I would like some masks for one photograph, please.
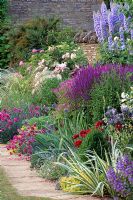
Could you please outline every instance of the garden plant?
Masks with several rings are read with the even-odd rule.
[[[48,19],[36,18],[11,28],[5,22],[6,18],[5,13],[4,6],[6,2],[1,1],[4,8],[0,9],[2,18],[0,22],[2,25],[2,32],[3,36],[0,36],[3,45],[0,48],[2,55],[0,65],[0,143],[5,143],[8,151],[12,155],[18,155],[21,159],[27,158],[31,164],[31,168],[37,170],[39,176],[52,181],[56,181],[59,188],[65,192],[82,195],[92,195],[102,197],[106,196],[118,200],[129,200],[133,199],[133,11],[133,4],[132,0],[117,0],[110,3],[107,1],[102,3],[100,11],[94,12],[93,16],[94,22],[94,28],[99,42],[98,55],[93,65],[90,65],[82,48],[74,42],[74,31],[68,27],[63,29],[60,24],[60,20],[56,18]]]

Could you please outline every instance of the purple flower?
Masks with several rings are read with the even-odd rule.
[[[133,30],[132,28],[130,32],[131,34],[131,40],[133,40]]]
[[[120,27],[119,32],[120,36],[121,48],[122,50],[125,49],[125,44],[124,31],[122,27]]]
[[[107,26],[108,22],[108,11],[105,3],[103,2],[101,5],[101,14],[104,21],[104,25],[105,23]]]
[[[99,12],[95,13],[95,11],[93,14],[94,26],[95,31],[98,38],[98,41],[101,42],[103,41],[101,29],[100,24],[100,18],[101,16]]]
[[[109,50],[112,50],[113,43],[112,34],[108,37],[108,46]]]

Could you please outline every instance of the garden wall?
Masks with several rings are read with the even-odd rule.
[[[83,43],[79,45],[83,48],[83,49],[85,53],[87,56],[89,64],[93,64],[94,60],[96,59],[97,53],[98,44],[87,44]]]
[[[9,0],[10,5],[9,7],[9,11],[14,22],[19,22],[24,21],[33,17],[43,16],[46,17],[56,16],[61,18],[63,20],[63,24],[69,26],[71,26],[77,29],[88,30],[92,30],[93,28],[93,22],[92,18],[93,14],[93,10],[98,10],[99,6],[102,1],[100,0]]]

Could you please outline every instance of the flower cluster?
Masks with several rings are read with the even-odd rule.
[[[130,29],[130,22],[129,24],[130,19],[127,19],[125,15],[122,13],[121,8],[122,10],[122,5],[114,4],[116,3],[110,3],[111,7],[110,11],[108,10],[105,4],[106,3],[102,3],[101,8],[101,12],[97,11],[99,12],[93,14],[94,24],[95,31],[97,35],[98,39],[100,43],[103,42],[108,39],[108,46],[109,50],[123,50],[126,48],[126,44],[128,46],[130,46],[128,40],[132,40],[132,29]],[[127,41],[125,41],[125,32],[128,33],[129,37],[128,36]],[[113,37],[114,33],[115,35],[117,34],[118,36]],[[130,50],[130,47],[129,48]]]
[[[90,132],[91,134],[91,129],[90,128],[86,130],[81,130],[79,134],[74,134],[72,138],[75,140],[76,138],[76,141],[74,141],[74,146],[77,148],[79,148],[82,143],[82,140],[79,138],[83,138],[82,139],[86,137]]]
[[[78,69],[78,70],[72,78],[68,80],[61,83],[58,88],[54,90],[54,91],[58,98],[59,104],[69,104],[68,108],[76,108],[81,105],[81,101],[85,102],[90,100],[90,93],[93,86],[95,82],[99,82],[103,74],[105,74],[110,73],[113,69],[119,75],[121,79],[126,78],[124,77],[128,74],[127,73],[133,72],[133,68],[131,67],[124,67],[117,65],[106,65],[104,66],[99,66],[94,68],[94,67],[89,66],[86,68],[82,68]]]
[[[133,111],[132,107],[130,110],[126,105],[122,105],[121,108],[120,112],[117,111],[117,109],[109,107],[108,108],[106,112],[105,113],[105,117],[104,119],[107,124],[108,125],[112,125],[114,126],[116,130],[120,131],[123,127],[124,128],[126,121],[130,122],[131,119],[132,121],[133,115]]]
[[[121,110],[123,114],[124,112],[124,114],[132,119],[133,119],[133,105],[132,107],[133,103],[133,87],[131,87],[131,90],[129,94],[123,92],[121,95]]]
[[[41,110],[40,106],[37,106],[31,105],[26,109],[14,108],[10,110],[3,109],[0,113],[0,141],[5,142],[13,137],[13,135],[17,133],[17,129],[21,127],[22,123],[22,122],[24,119],[28,119],[34,117],[39,117],[41,114]]]
[[[121,158],[119,158],[116,165],[116,169],[113,169],[111,166],[107,172],[107,179],[111,187],[114,192],[114,195],[120,197],[126,197],[131,195],[133,187],[133,161],[129,158],[130,157],[126,155]]]
[[[81,130],[80,133],[76,134],[73,135],[72,138],[74,141],[74,146],[77,148],[79,148],[83,141],[83,139],[87,137],[87,135],[91,133],[92,131],[92,129],[90,128],[86,130]],[[102,132],[105,124],[104,121],[100,120],[98,121],[94,124],[94,129],[96,129],[101,132],[101,130]]]
[[[23,127],[19,130],[18,131],[19,135],[15,135],[12,140],[10,140],[9,144],[7,146],[7,150],[11,151],[10,152],[10,154],[17,153],[18,153],[20,157],[21,155],[21,153],[27,155],[31,155],[33,152],[33,144],[35,141],[35,136],[38,134],[43,134],[45,133],[45,129],[41,130],[38,130],[36,126],[37,125],[34,125],[30,126],[28,125]]]

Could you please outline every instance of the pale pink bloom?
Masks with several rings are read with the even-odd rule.
[[[19,63],[19,66],[23,66],[24,64],[23,60],[22,62],[21,60]]]
[[[40,50],[40,53],[44,53],[44,50]]]
[[[37,53],[39,51],[36,49],[32,49],[32,53]]]

